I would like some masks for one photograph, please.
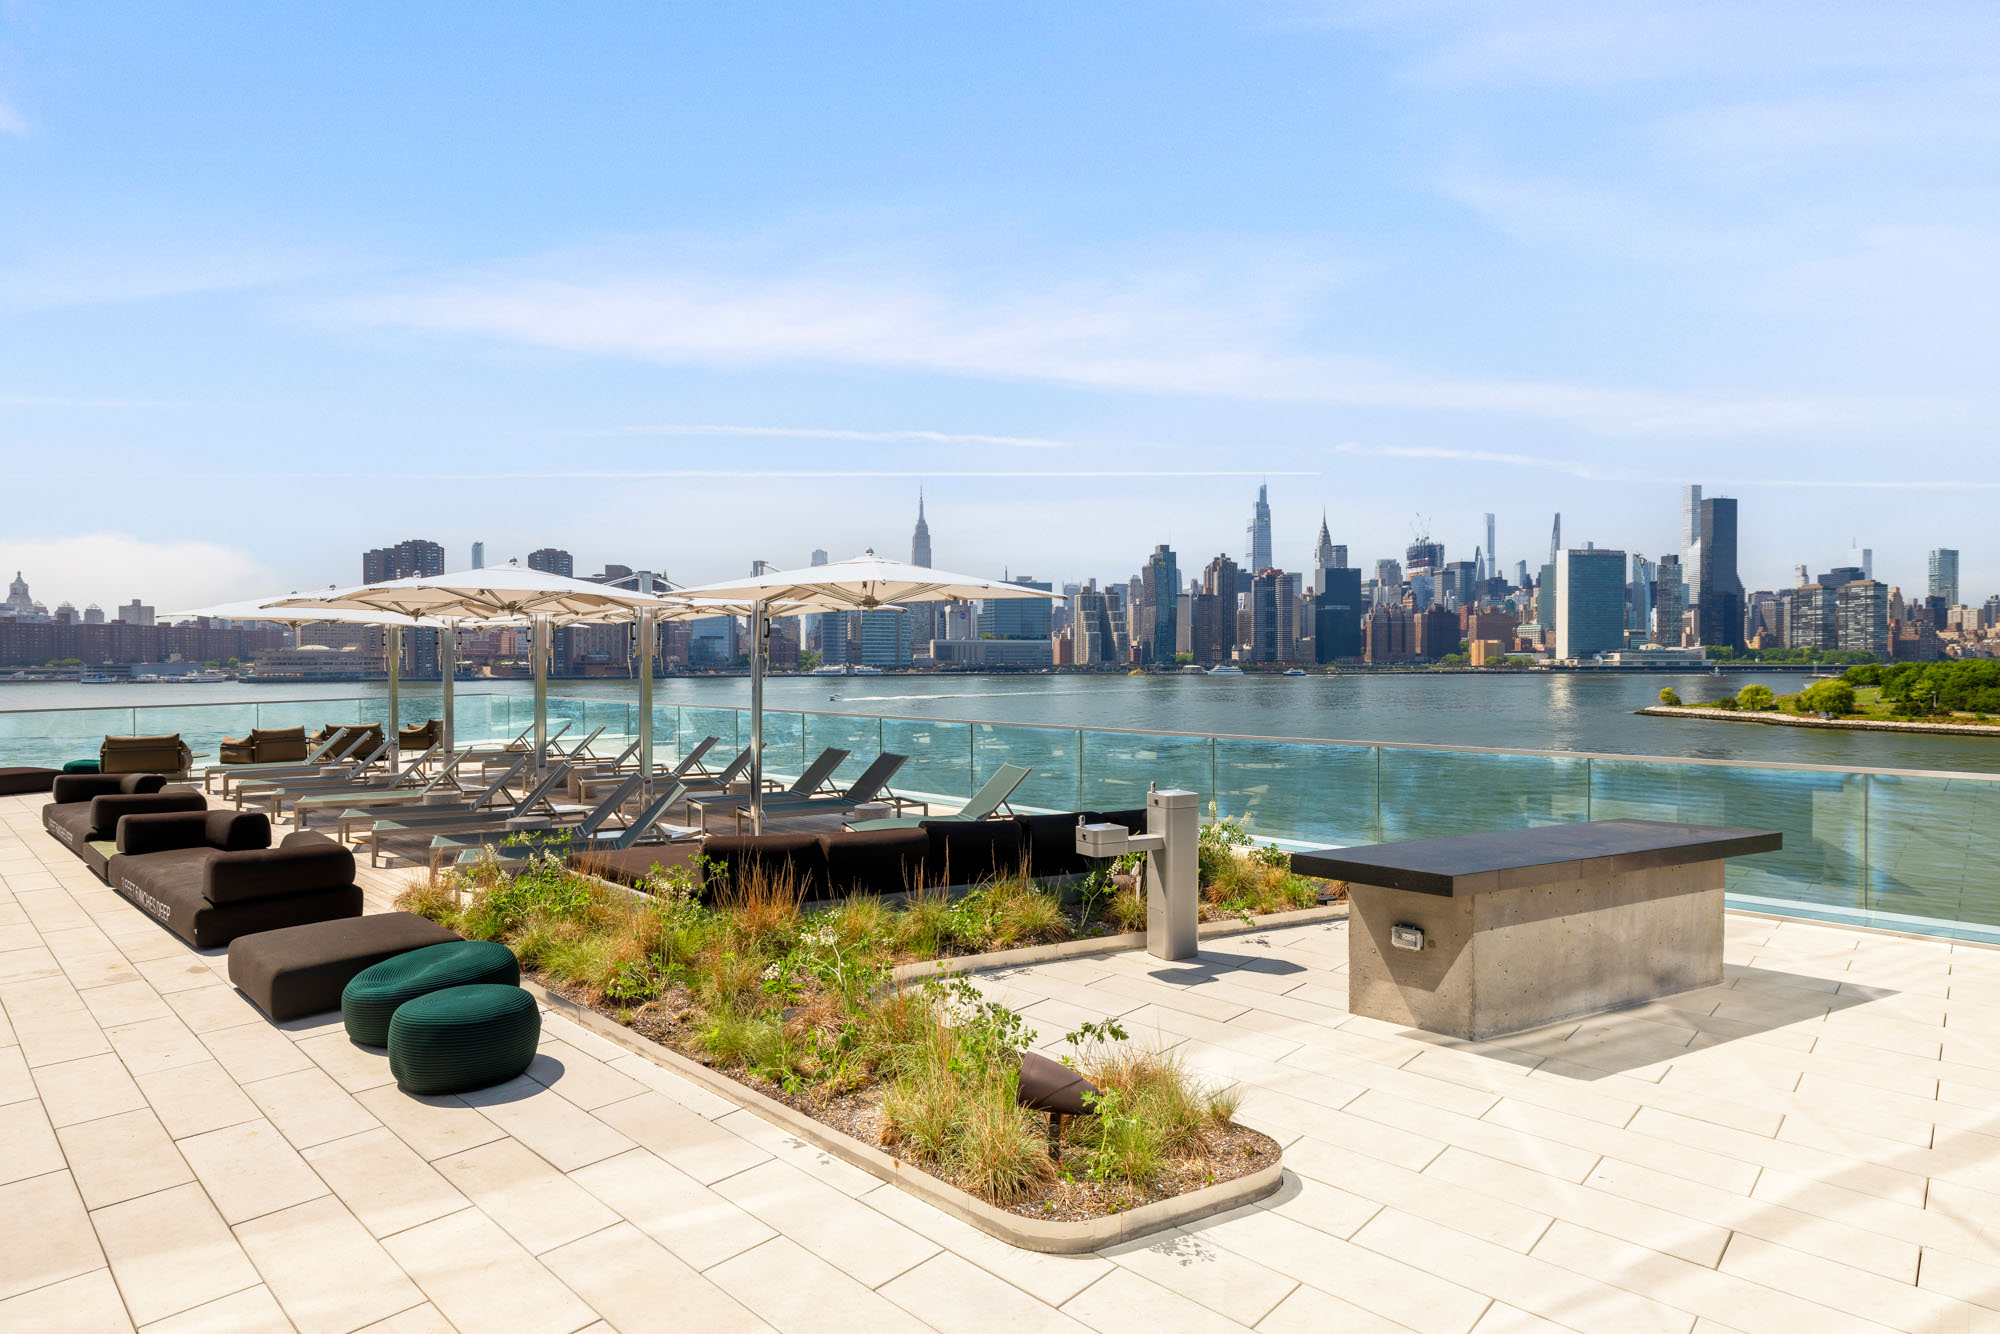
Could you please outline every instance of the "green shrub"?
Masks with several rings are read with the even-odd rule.
[[[1837,717],[1852,713],[1855,708],[1855,689],[1844,680],[1831,680],[1817,683],[1800,692],[1797,698],[1799,708],[1804,711],[1831,714]]]
[[[1753,683],[1745,686],[1740,690],[1736,698],[1737,707],[1746,711],[1767,711],[1777,708],[1775,693],[1767,686]]]

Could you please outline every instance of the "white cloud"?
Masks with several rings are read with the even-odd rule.
[[[282,587],[275,573],[241,549],[207,541],[154,541],[119,532],[97,532],[53,538],[0,536],[0,578],[11,579],[18,569],[29,584],[34,597],[52,609],[66,600],[81,608],[95,602],[110,618],[116,606],[135,597],[165,611],[272,593]]]
[[[868,430],[847,428],[773,427],[733,425],[651,425],[576,432],[580,435],[616,438],[651,437],[782,438],[858,442],[957,445],[995,445],[1012,449],[1068,449],[1069,442],[1049,438],[977,433],[955,433],[921,429]]]
[[[1448,410],[1560,422],[1608,434],[1725,433],[1836,427],[1857,417],[1854,404],[1797,398],[1699,394],[1521,380],[1439,376],[1400,369],[1379,360],[1315,348],[1314,316],[1332,297],[1323,272],[1209,275],[1180,269],[1038,281],[985,272],[977,284],[885,265],[867,271],[834,259],[775,273],[776,265],[606,267],[564,257],[418,285],[339,305],[338,318],[430,332],[484,336],[590,355],[709,366],[832,365],[1053,383],[1158,395],[1206,395],[1291,404]]]
[[[25,138],[28,131],[26,120],[6,101],[0,99],[0,134],[9,134]]]

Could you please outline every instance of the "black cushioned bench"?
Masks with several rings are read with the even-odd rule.
[[[229,944],[228,968],[230,980],[275,1022],[340,1009],[343,988],[354,976],[377,963],[415,949],[460,939],[457,933],[414,913],[392,912],[288,927],[239,936]]]

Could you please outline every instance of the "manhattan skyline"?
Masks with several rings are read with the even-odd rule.
[[[347,579],[351,550],[411,535],[517,555],[554,541],[589,567],[650,556],[690,583],[739,573],[748,560],[903,548],[916,486],[925,487],[944,568],[1116,575],[1164,541],[1187,558],[1241,550],[1246,495],[1269,477],[1277,565],[1305,569],[1321,510],[1357,563],[1402,550],[1416,516],[1465,559],[1498,514],[1503,568],[1528,558],[1557,509],[1572,539],[1654,554],[1678,548],[1674,491],[1691,477],[1743,504],[1741,570],[1754,585],[1872,546],[1884,581],[1921,587],[1929,547],[1959,545],[1967,589],[2000,586],[2000,558],[1974,541],[2000,481],[1990,457],[1997,220],[1981,181],[1995,158],[1995,14],[1987,7],[1494,8],[1476,13],[1253,3],[942,16],[919,7],[820,11],[424,15],[360,5],[312,31],[253,5],[137,13],[87,4],[0,16],[0,311],[0,452],[15,491],[0,560],[81,601],[203,601]],[[425,518],[354,528],[295,521],[336,493]],[[139,591],[132,569],[177,581]]]

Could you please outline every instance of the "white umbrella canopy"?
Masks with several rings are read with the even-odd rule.
[[[670,609],[674,604],[651,593],[509,565],[409,577],[280,600],[287,606],[391,612],[446,627],[450,662],[443,667],[448,712],[455,661],[456,630],[461,623],[530,619],[535,633],[535,751],[538,770],[546,767],[547,665],[550,627],[558,621],[618,620],[646,611]]]
[[[860,557],[788,571],[772,571],[737,580],[679,589],[674,596],[698,599],[739,599],[749,602],[752,619],[751,675],[752,755],[750,809],[753,833],[762,833],[762,686],[764,674],[764,639],[773,604],[782,604],[782,613],[864,610],[917,603],[1011,599],[1059,600],[1062,595],[1000,580],[951,573],[879,557],[870,549]]]

